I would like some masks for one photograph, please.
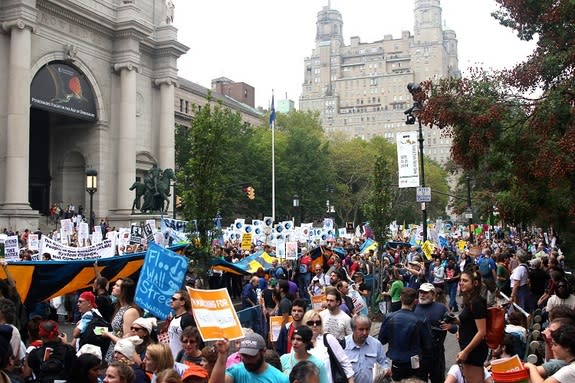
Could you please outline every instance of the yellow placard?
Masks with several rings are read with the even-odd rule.
[[[428,260],[430,260],[432,258],[432,254],[435,246],[434,245],[431,241],[427,240],[422,246],[422,250],[427,259]]]
[[[283,316],[270,316],[269,319],[270,333],[269,331],[270,341],[272,342],[276,342],[278,338],[281,329],[283,318]],[[293,317],[289,315],[288,322],[289,323],[293,322]]]
[[[242,235],[242,239],[241,248],[243,250],[249,250],[251,249],[252,239],[252,234],[250,233],[246,233]]]
[[[326,297],[325,293],[320,295],[312,296],[311,299],[312,309],[317,310],[321,310],[326,305],[327,305]]]
[[[204,341],[218,340],[224,338],[231,340],[244,337],[240,321],[230,298],[227,289],[207,290],[194,289],[187,286],[187,289],[191,299],[192,311],[196,324],[201,336]]]

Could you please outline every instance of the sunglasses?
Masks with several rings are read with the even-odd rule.
[[[186,339],[181,341],[182,344],[196,344],[197,342],[196,340],[190,339]]]
[[[171,300],[174,301],[178,301],[176,300],[184,301],[184,300],[183,298],[173,297],[172,295]]]
[[[130,330],[133,331],[143,330],[143,327],[130,327]]]
[[[311,320],[313,321],[308,321],[305,323],[309,326],[320,326],[322,325],[322,321],[320,320],[315,321]]]

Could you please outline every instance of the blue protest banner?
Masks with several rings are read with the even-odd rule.
[[[135,299],[136,304],[141,308],[148,311],[159,319],[166,319],[171,310],[170,307],[171,296],[182,287],[188,263],[186,257],[179,255],[150,241],[138,282],[136,290]]]

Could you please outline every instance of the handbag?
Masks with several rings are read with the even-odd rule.
[[[168,329],[171,322],[173,318],[170,315],[164,322],[164,323],[157,335],[159,344],[160,343],[169,344],[169,338]]]
[[[332,378],[332,383],[347,383],[348,379],[343,368],[340,363],[330,346],[327,340],[327,333],[323,337],[323,341],[326,348],[327,348],[330,362],[330,367]]]

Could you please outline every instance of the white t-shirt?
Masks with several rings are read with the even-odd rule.
[[[563,367],[556,372],[556,373],[551,376],[556,379],[561,383],[570,383],[575,382],[575,364],[572,363],[568,365]]]
[[[323,324],[324,333],[328,333],[331,334],[338,339],[342,339],[346,336],[352,334],[351,325],[351,318],[347,314],[340,310],[337,315],[332,315],[327,308],[319,313]]]
[[[511,288],[515,287],[516,284],[519,283],[519,287],[526,285],[529,281],[529,277],[527,267],[523,266],[524,265],[520,265],[514,269],[511,274],[510,278],[510,282]]]
[[[451,375],[455,378],[457,383],[465,383],[463,376],[459,367],[459,365],[455,364],[448,369],[447,375]],[[487,379],[491,378],[491,374],[484,367],[484,381],[489,380]]]
[[[549,299],[546,306],[546,311],[548,312],[554,307],[560,305],[566,305],[573,309],[574,307],[575,309],[575,296],[571,294],[568,298],[564,299],[559,298],[557,295],[552,295]]]

